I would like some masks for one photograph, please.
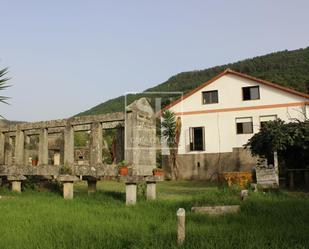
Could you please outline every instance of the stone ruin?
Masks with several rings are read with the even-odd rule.
[[[88,116],[74,117],[67,119],[55,120],[39,122],[4,125],[0,127],[0,177],[6,177],[11,182],[13,190],[21,192],[21,182],[29,176],[38,176],[50,179],[55,179],[63,183],[63,190],[64,198],[73,199],[73,183],[81,179],[88,181],[88,191],[93,193],[96,189],[96,183],[98,180],[114,178],[126,182],[126,192],[127,204],[134,204],[136,201],[136,184],[140,181],[146,181],[147,185],[147,195],[148,199],[155,199],[155,182],[162,179],[152,176],[152,171],[156,166],[156,126],[155,115],[153,110],[148,102],[145,98],[141,98],[125,108],[125,112],[120,112],[107,114]],[[107,164],[102,161],[102,137],[107,129],[116,129],[116,163],[125,160],[132,168],[130,175],[123,177],[118,176],[118,168],[116,164]],[[80,131],[90,131],[89,152],[89,160],[77,163],[74,153],[74,133]],[[28,145],[30,141],[30,136],[38,136],[38,166],[33,166],[29,164],[29,152]],[[54,155],[54,160],[49,160],[49,150],[54,148],[49,148],[49,138],[56,135],[61,138],[62,150],[56,153],[57,159]],[[69,174],[63,174],[61,170],[64,166],[69,168]]]

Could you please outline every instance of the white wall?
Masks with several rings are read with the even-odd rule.
[[[236,108],[249,107],[290,103],[309,101],[309,100],[283,91],[248,80],[238,76],[230,75],[225,75],[214,82],[195,93],[183,101],[170,108],[174,113],[185,112],[211,110],[219,109],[221,111],[210,113],[206,113],[181,115],[182,123],[182,132],[180,137],[179,154],[193,154],[202,152],[191,152],[189,145],[189,128],[202,126],[205,130],[205,149],[204,153],[232,152],[234,147],[242,147],[253,134],[236,134],[236,118],[247,117],[252,117],[254,133],[258,132],[260,128],[260,116],[271,115],[277,115],[277,117],[288,122],[295,118],[302,120],[304,119],[303,110],[301,106],[295,106],[265,109],[255,109],[247,110],[227,111],[221,110],[228,108]],[[260,85],[260,99],[256,100],[242,101],[242,87]],[[202,91],[218,90],[219,99],[219,103],[202,105]],[[306,107],[307,116],[309,116],[309,106]]]

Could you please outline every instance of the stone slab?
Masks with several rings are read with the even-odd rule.
[[[238,213],[240,210],[240,206],[238,205],[229,205],[227,206],[212,206],[196,207],[192,207],[191,211],[197,213],[202,213],[207,214],[211,216],[216,216],[233,213]]]

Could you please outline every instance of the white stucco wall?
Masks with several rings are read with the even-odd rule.
[[[232,152],[233,148],[243,146],[253,134],[236,134],[236,118],[247,117],[252,117],[254,133],[258,132],[260,128],[260,117],[267,115],[277,115],[277,117],[288,122],[295,118],[302,120],[304,119],[303,110],[302,106],[296,106],[269,108],[258,108],[259,106],[283,104],[288,104],[300,102],[308,102],[308,99],[250,80],[248,80],[238,76],[227,74],[192,95],[169,109],[178,114],[184,112],[185,116],[180,114],[182,121],[182,130],[180,138],[179,150],[179,154]],[[204,127],[205,131],[205,151],[199,152],[191,152],[189,145],[189,127]],[[242,87],[251,86],[256,86],[258,84],[260,88],[260,100],[255,100],[243,101],[242,94]],[[219,103],[202,105],[202,91],[218,90]],[[186,114],[186,112],[206,111],[212,109],[213,113]],[[231,111],[227,108],[242,108],[247,106],[251,110],[239,110]],[[305,112],[309,115],[309,108],[307,105]]]

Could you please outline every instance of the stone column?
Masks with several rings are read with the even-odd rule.
[[[5,137],[4,133],[0,132],[0,165],[6,164],[5,163]]]
[[[59,181],[62,182],[63,186],[63,198],[66,199],[73,199],[74,186],[74,182],[79,180],[76,176],[66,175],[60,175],[58,178]]]
[[[65,127],[64,134],[64,163],[67,163],[72,166],[74,163],[74,131],[72,126],[70,125],[69,125]]]
[[[8,176],[7,178],[11,183],[12,191],[15,192],[21,193],[21,185],[22,181],[26,180],[26,177],[24,176]]]
[[[156,182],[152,182],[154,181],[150,182],[146,182],[147,188],[146,190],[147,194],[147,200],[155,200],[156,198]]]
[[[185,239],[185,209],[181,208],[179,208],[176,213],[178,222],[177,227],[177,240],[179,245],[183,244],[183,243]]]
[[[126,205],[134,205],[136,204],[137,194],[137,187],[136,182],[126,182]]]
[[[15,144],[15,164],[18,165],[22,165],[24,162],[24,132],[20,130],[18,130],[16,131]]]
[[[13,149],[12,140],[12,136],[11,138],[8,134],[6,137],[5,135],[5,164],[8,165],[12,165]]]
[[[30,143],[30,136],[25,136],[25,140],[24,155],[24,165],[29,165],[29,151],[28,147]]]
[[[39,154],[38,152],[39,165],[47,165],[48,163],[48,132],[46,128],[44,129],[42,129],[39,135]]]
[[[90,144],[90,165],[97,165],[102,163],[102,126],[100,122],[96,122],[91,124]]]
[[[97,180],[93,179],[89,179],[87,180],[88,188],[88,194],[91,194],[96,192],[96,190]]]

